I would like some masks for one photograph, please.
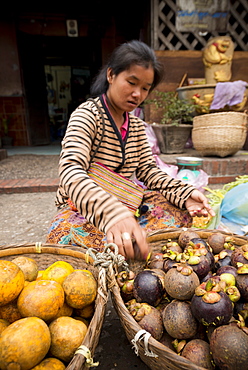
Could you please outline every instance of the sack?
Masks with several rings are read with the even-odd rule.
[[[88,171],[88,175],[101,187],[108,193],[116,197],[134,213],[140,207],[143,197],[144,191],[141,186],[137,185],[132,181],[114,172],[104,165],[95,161],[91,165]]]

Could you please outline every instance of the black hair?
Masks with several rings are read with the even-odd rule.
[[[152,49],[146,44],[137,40],[132,40],[132,41],[122,44],[115,49],[109,59],[107,63],[103,66],[98,74],[95,78],[91,86],[91,90],[90,92],[92,97],[98,96],[106,92],[109,86],[107,79],[107,72],[108,68],[111,68],[113,75],[117,75],[122,72],[129,69],[133,65],[138,65],[142,66],[146,68],[152,67],[154,71],[154,80],[150,90],[152,90],[162,81],[164,73],[163,68],[161,64],[158,60],[153,49]]]

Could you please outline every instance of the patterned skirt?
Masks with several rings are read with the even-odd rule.
[[[66,244],[80,246],[86,248],[94,248],[100,251],[103,249],[106,242],[106,235],[97,229],[94,225],[90,223],[78,212],[73,210],[69,205],[59,210],[52,221],[49,228],[46,242],[54,244]],[[152,191],[145,191],[141,209],[145,209],[145,212],[136,218],[138,223],[147,233],[164,228],[169,228],[192,227],[192,218],[186,210],[181,210],[170,203],[158,192]]]

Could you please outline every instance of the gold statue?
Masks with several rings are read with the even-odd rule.
[[[219,36],[209,40],[206,46],[203,51],[203,62],[205,66],[205,78],[207,84],[214,84],[218,82],[225,82],[230,81],[231,77],[231,67],[234,49],[234,45],[230,37],[226,36]]]

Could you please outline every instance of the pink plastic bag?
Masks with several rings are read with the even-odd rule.
[[[158,155],[155,154],[154,157],[158,166],[161,170],[165,172],[170,176],[174,178],[176,178],[178,170],[178,167],[175,165],[169,165],[165,163],[160,159]]]
[[[157,139],[151,126],[145,122],[144,123],[146,132],[148,139],[148,141],[151,147],[153,155],[154,154],[160,154],[160,150],[157,141]]]

